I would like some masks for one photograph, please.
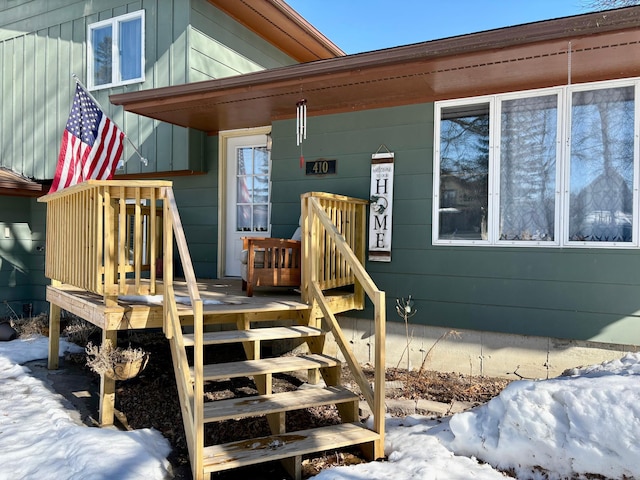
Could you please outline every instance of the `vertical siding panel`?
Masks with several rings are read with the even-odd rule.
[[[55,166],[57,162],[57,154],[59,152],[61,137],[66,124],[71,107],[75,86],[75,82],[71,76],[71,65],[72,33],[73,27],[72,22],[66,22],[60,25],[60,36],[58,48],[58,62],[59,60],[57,94],[59,97],[59,107],[58,120],[55,129],[57,134],[55,147],[52,147],[56,160],[52,160]]]
[[[158,5],[156,0],[144,0],[139,7],[145,9],[145,18],[146,22],[145,29],[145,84],[155,85],[155,71],[153,67],[157,58],[157,15]],[[157,122],[153,120],[143,117],[138,117],[139,141],[138,147],[142,155],[148,160],[148,167],[140,166],[144,171],[149,172],[158,171],[156,143],[157,133],[154,127]]]
[[[5,47],[5,42],[0,43],[0,93],[3,98],[8,98],[5,88],[6,82],[5,83],[4,73],[6,68]],[[2,126],[4,125],[8,125],[4,120],[4,107],[0,112],[0,152],[7,152],[5,141],[8,137],[7,129]],[[0,166],[9,167],[10,163],[8,156],[3,153],[0,157]]]
[[[171,53],[171,46],[174,35],[174,29],[172,12],[173,10],[171,0],[171,8],[164,6],[158,9],[154,37],[157,48],[155,55],[156,62],[154,68],[154,87],[162,87],[171,85],[171,72],[172,68]],[[164,122],[156,122],[156,163],[158,171],[166,171],[171,170],[172,163],[171,158],[173,147],[173,134],[172,130],[175,128]]]
[[[171,75],[170,80],[172,85],[183,84],[187,81],[186,71],[187,67],[187,41],[190,15],[189,2],[173,1],[173,44],[171,45],[170,52]],[[187,155],[188,147],[187,129],[179,127],[172,127],[172,156],[170,168],[175,169],[187,168],[188,163]]]
[[[84,18],[74,20],[72,24],[71,64],[70,74],[75,73],[85,84],[87,83],[86,72],[86,43],[85,41],[87,29],[87,25]],[[75,83],[72,87],[75,88]]]
[[[23,142],[23,125],[22,120],[24,89],[24,82],[21,74],[24,61],[24,37],[19,37],[14,40],[14,50],[12,71],[13,96],[12,94],[13,113],[11,121],[12,146],[13,164],[17,167],[16,170],[20,173],[24,173]]]
[[[33,90],[35,75],[35,37],[32,35],[27,35],[24,41],[23,74],[24,85],[23,90],[23,103],[19,120],[23,125],[23,174],[33,178],[35,173],[34,150],[34,122],[36,118],[34,108],[34,94]]]
[[[59,63],[58,60],[58,39],[60,30],[59,26],[55,26],[48,29],[47,37],[45,77],[46,94],[45,111],[45,130],[46,144],[49,150],[56,150],[55,146],[59,144],[60,137],[62,133],[59,127],[65,114],[60,114],[60,109],[59,92],[57,83]],[[47,153],[48,161],[47,165],[46,178],[53,178],[55,172],[56,164],[55,160],[51,162],[52,153]],[[65,104],[68,103],[65,98]]]
[[[47,170],[46,165],[51,163],[49,150],[46,146],[45,128],[46,106],[47,97],[46,96],[46,52],[47,42],[46,31],[40,30],[34,34],[34,53],[33,88],[34,106],[32,112],[34,120],[33,125],[33,137],[34,141],[33,150],[33,177],[40,179],[46,178],[47,174]]]

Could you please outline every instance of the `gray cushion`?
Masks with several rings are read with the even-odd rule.
[[[264,250],[255,250],[254,266],[259,268],[263,268],[264,264]],[[242,264],[245,265],[248,263],[248,249],[242,250],[240,259]]]

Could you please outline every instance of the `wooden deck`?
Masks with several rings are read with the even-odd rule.
[[[197,287],[203,302],[203,323],[207,325],[234,324],[250,322],[288,320],[302,320],[307,318],[310,309],[301,299],[298,290],[268,287],[255,289],[253,297],[247,297],[241,288],[241,280],[233,278],[226,278],[218,280],[198,280]],[[84,319],[101,329],[103,339],[115,340],[118,331],[126,330],[163,328],[163,312],[162,295],[136,296],[120,296],[115,306],[106,306],[102,295],[95,294],[70,285],[63,284],[47,286],[47,300],[58,309],[65,310]],[[115,400],[115,382],[101,375],[100,413],[100,425],[109,425],[113,423]],[[178,311],[182,324],[187,326],[193,323],[193,311],[189,302],[187,282],[174,280]],[[50,316],[49,369],[58,369],[59,347],[59,316]]]
[[[265,287],[256,289],[254,296],[248,297],[242,292],[240,279],[232,278],[217,280],[198,280],[198,287],[203,303],[203,313],[207,324],[234,322],[241,316],[249,317],[251,321],[288,319],[308,310],[308,306],[301,301],[300,293],[291,289]],[[163,315],[162,296],[120,296],[116,306],[105,306],[102,296],[69,285],[47,286],[47,300],[65,310],[86,320],[102,329],[109,330],[118,330],[158,328],[163,327]],[[188,302],[187,283],[175,279],[174,284],[176,296],[178,300],[178,312],[185,324],[189,325],[192,309]]]
[[[240,279],[197,280],[170,181],[90,181],[38,199],[47,203],[47,235],[45,273],[52,281],[46,296],[50,304],[49,369],[58,368],[60,317],[63,309],[101,328],[102,342],[116,344],[119,332],[142,329],[160,329],[169,341],[193,478],[199,480],[209,477],[209,472],[280,459],[293,478],[300,479],[302,454],[359,444],[368,458],[375,459],[384,455],[384,392],[385,298],[364,268],[366,248],[366,200],[313,191],[301,196],[302,239],[300,290],[259,286],[251,297],[241,290]],[[375,325],[374,358],[376,374],[373,386],[366,378],[335,315],[342,312],[364,309],[365,297],[372,301]],[[272,436],[251,440],[248,445],[263,442],[270,447],[250,455],[243,447],[248,441],[223,445],[205,445],[205,427],[231,415],[237,406],[239,416],[266,416]],[[205,402],[204,383],[232,375],[253,378],[258,394],[247,403]],[[333,405],[337,408],[343,425],[287,433],[286,412],[310,405]],[[330,333],[374,416],[370,427],[358,423],[358,397],[340,389],[342,362],[325,354],[326,335]],[[303,371],[312,385],[322,378],[328,386],[320,393],[274,393],[272,379],[274,372]],[[115,411],[116,381],[106,374],[100,376],[99,423],[112,425]],[[223,364],[209,364],[204,349],[235,342],[243,347],[247,360]],[[285,354],[305,342],[310,353],[294,357]],[[173,278],[176,263],[182,264],[183,280]]]

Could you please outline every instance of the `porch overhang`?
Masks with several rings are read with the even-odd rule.
[[[303,98],[307,100],[309,116],[330,114],[553,86],[640,76],[640,7],[630,7],[506,28],[348,56],[317,61],[216,80],[148,90],[111,96],[111,101],[128,111],[181,126],[195,128],[215,135],[218,131],[268,125],[274,120],[294,118],[296,102]]]
[[[43,185],[27,178],[21,176],[10,170],[4,168],[0,168],[0,195],[30,197],[38,197],[47,192],[43,189]]]

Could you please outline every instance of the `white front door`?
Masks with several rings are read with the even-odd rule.
[[[250,236],[259,237],[270,237],[270,154],[266,147],[267,143],[267,135],[253,135],[240,137],[230,137],[227,142],[226,159],[226,223],[225,276],[240,277],[240,262],[242,247],[242,237]]]

